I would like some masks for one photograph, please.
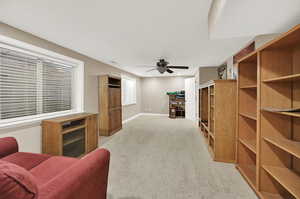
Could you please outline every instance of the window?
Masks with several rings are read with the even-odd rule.
[[[125,76],[122,76],[122,105],[127,105],[136,104],[136,80]]]
[[[36,119],[43,119],[50,116],[55,116],[83,111],[83,63],[79,61],[42,49],[14,40],[0,37],[0,127],[5,126],[18,121],[24,121]],[[7,41],[11,44],[2,43],[3,40]]]

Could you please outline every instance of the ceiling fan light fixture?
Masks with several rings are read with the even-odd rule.
[[[162,74],[165,73],[167,71],[169,73],[174,73],[174,71],[172,70],[170,70],[170,68],[175,69],[189,69],[189,67],[187,66],[168,66],[169,63],[163,59],[160,59],[156,64],[156,68],[155,66],[156,70],[160,71],[158,72]],[[152,71],[152,70],[153,69],[149,70]]]

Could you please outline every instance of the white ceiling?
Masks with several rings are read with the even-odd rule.
[[[144,67],[154,65],[159,58],[165,58],[173,65],[191,65],[191,70],[179,70],[173,75],[193,75],[198,66],[214,66],[219,65],[249,42],[255,34],[252,32],[245,37],[238,37],[246,34],[234,35],[230,38],[210,40],[208,32],[208,13],[213,0],[191,0],[187,1],[179,0],[129,0],[125,1],[115,0],[34,0],[0,0],[0,21],[53,42],[104,62],[141,76],[161,76],[158,72],[145,73],[152,67]],[[230,18],[226,18],[229,9],[228,5],[223,14],[225,22],[231,24],[226,29],[230,29],[236,25],[231,23]],[[223,31],[226,26],[222,26],[218,31]],[[215,24],[220,25],[224,21],[219,21]],[[238,1],[228,0],[240,5]],[[118,62],[112,65],[111,61]],[[241,26],[239,30],[243,32]]]
[[[210,38],[215,39],[223,39],[237,37],[254,36],[260,34],[268,34],[285,32],[292,27],[300,23],[300,0],[236,0],[213,0],[213,8],[210,14]]]

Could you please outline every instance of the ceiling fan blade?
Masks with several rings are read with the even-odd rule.
[[[158,69],[154,68],[153,68],[151,69],[146,71],[146,72],[150,72]]]
[[[172,73],[175,72],[169,69],[165,70],[169,73]]]
[[[167,68],[181,69],[189,69],[189,67],[187,66],[167,66]]]

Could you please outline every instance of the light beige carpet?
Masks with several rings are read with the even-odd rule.
[[[162,116],[141,116],[125,124],[122,130],[113,136],[101,140],[102,146],[111,151],[111,160],[109,178],[108,195],[108,199],[258,199],[253,192],[237,171],[232,164],[218,163],[212,161],[201,135],[198,131],[198,127],[191,121],[183,119],[177,119],[173,120]]]

